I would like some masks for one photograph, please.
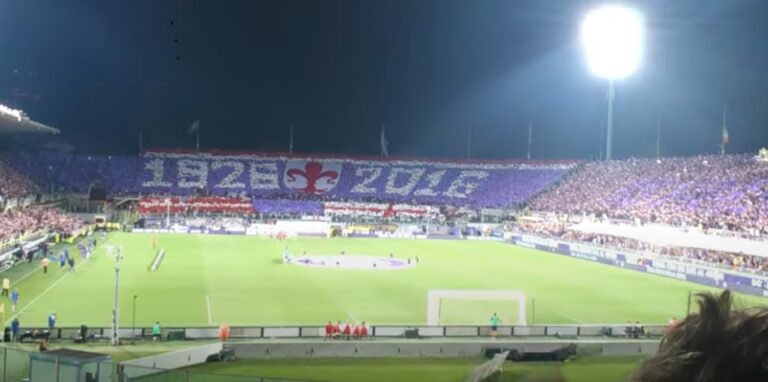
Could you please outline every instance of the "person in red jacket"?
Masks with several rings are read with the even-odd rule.
[[[358,324],[357,323],[354,327],[353,332],[353,338],[355,339],[359,339],[361,335],[361,326]]]
[[[219,329],[218,337],[221,342],[225,342],[228,341],[230,334],[230,328],[228,324],[226,323],[222,323]]]
[[[344,339],[349,340],[351,336],[351,332],[352,330],[351,326],[349,322],[347,322],[344,326],[343,331],[343,335]]]
[[[328,339],[332,337],[333,336],[333,332],[334,326],[331,322],[332,321],[328,321],[327,325],[325,327],[325,339]]]
[[[341,321],[337,321],[339,322],[333,326],[333,338],[339,338],[341,335]]]
[[[360,334],[360,338],[364,338],[368,336],[368,328],[365,322],[362,322],[361,327]]]

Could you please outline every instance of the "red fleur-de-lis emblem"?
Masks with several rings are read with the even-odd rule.
[[[304,164],[304,169],[296,168],[291,168],[286,171],[286,185],[298,191],[314,194],[320,194],[328,190],[334,186],[339,176],[339,172],[334,170],[325,170],[321,163],[311,161]],[[300,181],[298,178],[303,178],[306,183]]]

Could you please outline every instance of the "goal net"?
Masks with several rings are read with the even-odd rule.
[[[527,325],[526,314],[526,296],[522,291],[510,290],[429,290],[428,295],[427,318],[427,326],[438,326],[442,321],[452,324],[476,324],[480,323],[487,324],[491,313],[497,312],[502,320],[502,324],[513,325]],[[482,317],[480,321],[467,319],[467,314],[476,317]]]

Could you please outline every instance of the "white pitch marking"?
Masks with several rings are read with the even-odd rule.
[[[7,321],[11,321],[23,312],[32,305],[39,299],[52,289],[59,283],[72,273],[68,271],[66,274],[57,280],[41,293],[21,308],[13,315]]]
[[[573,317],[562,313],[558,313],[560,316],[575,322],[580,324],[584,324],[586,322],[577,319]]]
[[[43,296],[59,283],[73,272],[67,270],[65,274],[58,279],[47,288],[28,303],[26,304],[8,319],[8,321],[11,321],[32,305],[39,299]],[[106,243],[110,241],[114,236],[110,236],[102,245],[106,245]],[[83,264],[87,263],[88,259],[84,259]],[[41,267],[37,268],[40,269]]]
[[[208,322],[209,325],[212,325],[212,316],[211,309],[210,296],[208,295],[206,295],[207,312]]]
[[[349,312],[346,312],[347,316],[354,322],[360,322],[356,317]]]

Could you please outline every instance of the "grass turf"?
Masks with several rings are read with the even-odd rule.
[[[463,381],[473,368],[484,361],[477,359],[438,359],[408,358],[358,359],[332,358],[334,359],[288,359],[228,362],[200,365],[189,369],[192,375],[212,373],[236,376],[255,376],[316,381],[356,382],[374,382],[387,381],[410,382],[438,382]],[[585,382],[617,382],[626,381],[638,363],[638,358],[630,357],[592,357],[565,363],[546,362],[530,363],[506,363],[500,381],[532,382],[537,381]]]
[[[428,289],[507,289],[524,291],[529,299],[535,299],[535,317],[530,301],[528,305],[528,323],[611,323],[633,321],[664,323],[671,317],[685,315],[688,292],[714,289],[689,283],[496,242],[381,239],[338,239],[304,238],[282,242],[258,237],[215,235],[159,235],[157,249],[152,248],[151,235],[118,233],[109,237],[107,245],[122,245],[125,254],[120,273],[122,327],[130,327],[133,295],[137,296],[136,319],[139,326],[148,326],[158,320],[166,326],[202,326],[227,322],[232,325],[253,325],[322,324],[329,320],[364,320],[374,324],[418,324],[426,321],[426,297]],[[58,269],[58,263],[46,274],[27,265],[26,273],[17,268],[8,273],[21,293],[19,318],[23,326],[44,326],[49,312],[56,311],[60,326],[110,326],[114,290],[114,260],[105,254],[104,245],[100,243],[96,254],[86,263],[79,258],[74,274]],[[281,258],[285,244],[293,254],[335,254],[388,256],[389,252],[400,258],[419,256],[421,262],[415,267],[401,270],[381,271],[310,268],[282,264]],[[500,310],[505,323],[512,323],[515,307],[502,303],[489,304],[471,301],[464,304],[448,303],[442,319],[447,323],[486,324],[493,310]],[[166,249],[166,256],[156,273],[148,269],[159,247]],[[738,299],[744,305],[766,304],[766,299],[742,296]]]

